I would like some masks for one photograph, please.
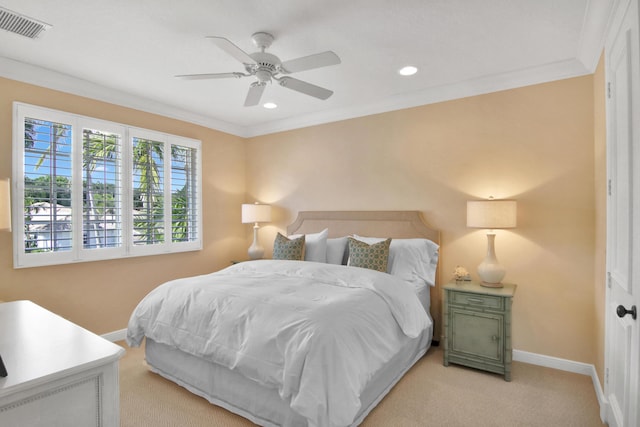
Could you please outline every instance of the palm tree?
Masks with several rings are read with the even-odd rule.
[[[50,203],[52,207],[51,212],[50,232],[51,248],[55,251],[59,246],[59,222],[57,216],[58,195],[61,189],[58,185],[59,181],[58,178],[64,178],[64,176],[59,177],[57,172],[59,151],[58,146],[61,140],[69,136],[70,126],[65,124],[46,122],[30,119],[26,119],[24,138],[25,149],[34,149],[38,140],[38,126],[44,126],[48,128],[49,132],[49,146],[44,149],[39,149],[41,155],[33,169],[38,170],[47,158],[49,158],[51,167],[50,176],[56,179],[48,179],[48,191],[49,197],[46,201]],[[25,214],[25,237],[31,235],[30,230],[30,215],[29,211],[32,204],[35,200],[25,196],[24,204]],[[25,175],[25,184],[27,184],[27,178]],[[69,249],[66,244],[63,249]]]
[[[163,199],[164,173],[163,169],[164,143],[134,137],[133,144],[133,172],[136,177],[134,192],[134,208],[143,212],[134,216],[134,231],[142,233],[141,243],[152,244],[164,241],[164,215],[168,214],[172,216],[171,238],[175,241],[188,240],[189,230],[189,199],[190,179],[186,179],[185,184],[181,190],[172,192],[172,213],[165,213]],[[106,215],[109,209],[115,209],[119,199],[118,186],[104,182],[95,182],[93,175],[100,167],[107,168],[117,164],[120,141],[119,135],[83,128],[83,171],[84,177],[83,228],[86,233],[85,247],[96,248],[105,247],[109,244],[100,232],[101,216],[106,227]],[[48,149],[38,149],[41,154],[34,167],[35,170],[39,169],[45,160],[49,159],[52,168],[51,177],[56,176],[57,166],[57,147],[60,139],[64,136],[68,136],[69,126],[60,124],[47,122],[46,125],[52,130]],[[49,179],[49,191],[39,197],[25,185],[25,215],[28,215],[28,207],[38,201],[48,201],[55,207],[58,202],[57,196],[56,179]],[[180,165],[186,177],[190,177],[190,161],[186,157],[191,154],[188,148],[171,145],[171,156],[173,161]],[[37,141],[37,126],[42,125],[39,121],[25,119],[25,149],[34,149]],[[51,209],[53,213],[52,226],[56,224],[55,209]],[[25,237],[28,233],[28,221],[25,221]],[[25,175],[25,184],[32,179]],[[102,209],[97,205],[101,199]],[[54,240],[57,233],[53,232]]]
[[[162,189],[164,175],[162,170],[164,154],[161,143],[147,140],[137,139],[134,143],[134,155],[135,161],[134,168],[139,171],[138,206],[142,211],[134,222],[137,230],[146,230],[143,234],[145,242],[152,243],[163,242],[165,238],[164,233],[164,215],[171,215],[171,230],[169,230],[171,241],[183,241],[188,240],[190,230],[189,211],[189,203],[191,168],[190,149],[171,144],[172,170],[181,170],[187,181],[180,190],[172,190],[171,206],[172,208],[170,213],[163,212],[164,200]]]
[[[105,163],[112,163],[116,162],[117,155],[120,139],[119,135],[101,132],[88,129],[83,129],[83,155],[84,187],[85,199],[83,204],[84,210],[84,229],[87,234],[85,239],[85,247],[94,248],[106,247],[108,243],[105,239],[106,236],[99,233],[99,213],[96,208],[95,203],[95,191],[92,175],[99,165],[106,167]],[[102,186],[103,193],[107,191],[106,181]],[[105,225],[106,227],[106,208],[103,212]]]
[[[161,191],[163,183],[163,143],[138,138],[134,138],[133,150],[134,158],[134,173],[138,173],[139,180],[138,193],[139,206],[142,211],[134,220],[134,230],[144,230],[143,241],[149,244],[164,242],[163,197]]]
[[[171,154],[172,158],[172,169],[175,173],[176,178],[172,184],[177,184],[184,179],[184,185],[178,190],[172,192],[172,198],[171,202],[172,208],[172,241],[188,241],[190,234],[194,233],[190,225],[190,196],[192,192],[191,169],[192,160],[191,156],[192,150],[186,147],[182,147],[173,145]]]
[[[36,137],[35,125],[33,121],[29,119],[25,120],[24,138],[24,142],[25,148],[32,148],[34,145]]]

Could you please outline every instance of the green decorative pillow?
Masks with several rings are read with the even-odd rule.
[[[289,239],[278,232],[274,242],[273,255],[273,259],[280,260],[304,260],[305,238],[304,234],[303,236],[293,239]]]
[[[371,269],[383,272],[387,272],[387,267],[389,255],[389,249],[392,238],[370,245],[350,237],[349,238],[349,260],[348,265],[358,267]]]

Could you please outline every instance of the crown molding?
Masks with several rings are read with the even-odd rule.
[[[0,56],[0,76],[10,79],[72,94],[118,105],[187,122],[231,134],[242,137],[246,137],[246,128],[230,123],[157,102],[149,99],[113,89],[62,73]]]
[[[585,66],[583,61],[573,59],[515,71],[495,74],[452,84],[432,87],[417,92],[402,94],[373,103],[303,115],[250,126],[241,126],[194,113],[106,87],[64,74],[0,56],[0,76],[15,80],[147,112],[191,123],[245,138],[254,137],[338,121],[409,108],[537,84],[590,74],[591,70]]]
[[[412,93],[399,95],[374,103],[327,111],[270,122],[254,126],[248,128],[248,136],[253,137],[295,129],[387,112],[479,95],[533,85],[585,75],[590,73],[579,60],[567,60],[511,72],[501,73],[447,85],[438,86]]]
[[[620,0],[590,0],[585,11],[579,45],[576,57],[585,67],[591,73],[595,72],[597,66],[605,44],[606,35]]]

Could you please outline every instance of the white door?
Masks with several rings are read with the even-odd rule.
[[[605,46],[607,78],[607,147],[609,190],[607,217],[607,272],[608,276],[606,314],[606,350],[605,393],[608,402],[606,418],[611,427],[638,427],[640,423],[638,408],[640,404],[639,382],[640,346],[640,321],[631,311],[640,309],[640,49],[638,0],[622,1],[621,13],[617,17],[622,17],[610,32]]]

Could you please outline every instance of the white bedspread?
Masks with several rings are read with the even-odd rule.
[[[307,418],[310,426],[345,426],[352,423],[360,407],[360,393],[374,373],[390,360],[402,343],[421,334],[432,323],[410,285],[388,274],[358,268],[302,261],[279,261],[263,260],[237,264],[216,273],[167,282],[149,293],[134,310],[127,330],[127,344],[139,347],[144,336],[235,370],[265,386],[277,389],[283,399],[291,399],[291,408]]]

